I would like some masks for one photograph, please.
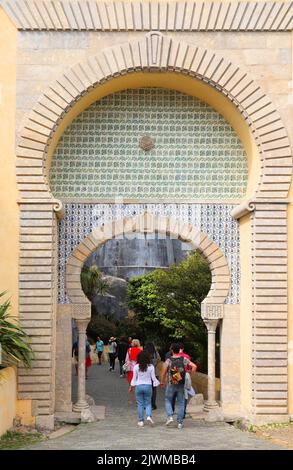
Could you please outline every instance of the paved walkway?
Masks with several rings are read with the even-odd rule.
[[[32,447],[32,449],[49,449],[112,450],[126,450],[130,449],[143,450],[152,450],[169,449],[173,450],[230,449],[276,449],[281,448],[236,429],[225,423],[207,423],[186,418],[183,430],[178,430],[177,427],[167,428],[164,424],[166,420],[163,405],[163,392],[159,389],[158,410],[153,412],[153,418],[156,424],[154,428],[146,426],[142,428],[137,427],[136,405],[129,403],[128,385],[126,379],[119,377],[118,369],[109,373],[107,365],[100,366],[92,365],[87,382],[87,393],[95,399],[97,405],[106,405],[106,419],[100,422],[80,425],[72,432],[57,439],[49,440]]]

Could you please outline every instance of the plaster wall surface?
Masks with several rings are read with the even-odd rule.
[[[13,426],[13,421],[16,414],[16,370],[11,367],[0,371],[0,436],[2,435]]]
[[[0,198],[0,244],[1,248],[0,263],[0,292],[7,291],[7,297],[11,297],[12,315],[18,315],[18,260],[19,256],[18,247],[18,231],[19,224],[18,220],[19,214],[17,202],[18,193],[16,185],[15,164],[15,117],[16,95],[16,37],[17,33],[15,28],[2,9],[0,7],[0,152],[1,170],[0,179],[1,183]]]

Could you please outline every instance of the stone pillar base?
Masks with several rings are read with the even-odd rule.
[[[47,430],[51,431],[54,430],[54,418],[55,418],[54,414],[50,415],[42,415],[36,416],[36,428],[40,430]]]
[[[95,422],[96,420],[96,418],[94,414],[91,409],[91,407],[84,409],[81,411],[81,423],[88,423]]]
[[[290,422],[290,418],[289,414],[272,415],[266,414],[268,415],[249,415],[248,418],[249,423],[254,425],[259,426],[265,425],[271,423],[288,423]]]
[[[87,410],[89,408],[89,404],[84,400],[80,400],[74,404],[72,408],[73,411],[76,412],[82,412],[83,410]]]
[[[213,422],[224,421],[224,418],[222,410],[219,406],[217,402],[207,402],[209,401],[205,402],[203,410],[205,414],[205,421],[209,422]]]

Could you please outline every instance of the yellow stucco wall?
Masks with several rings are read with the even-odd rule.
[[[11,312],[12,316],[18,316],[18,270],[19,248],[19,213],[17,201],[18,196],[16,183],[15,160],[15,125],[16,93],[16,40],[17,30],[0,6],[0,152],[1,164],[0,197],[0,244],[1,248],[0,255],[0,291],[7,291],[7,295],[11,300]],[[24,406],[21,400],[16,404],[16,385],[15,372],[11,369],[6,369],[10,379],[5,382],[4,389],[0,384],[0,434],[12,425],[11,416],[15,417],[16,405],[26,410],[24,423],[31,424],[31,401]],[[3,412],[4,402],[6,411]]]
[[[15,124],[16,80],[16,29],[0,7],[0,147],[1,169],[0,208],[0,244],[1,248],[0,257],[0,291],[7,291],[9,296],[11,297],[12,313],[17,316],[18,310],[18,236],[19,228],[15,166]]]
[[[11,367],[6,369],[0,370],[0,436],[4,434],[8,429],[12,427],[14,418],[16,413],[16,371]]]

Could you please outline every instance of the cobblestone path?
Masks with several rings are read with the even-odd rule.
[[[182,430],[178,430],[176,426],[169,428],[164,425],[166,418],[163,405],[163,392],[159,389],[158,396],[158,409],[153,412],[153,418],[155,422],[155,428],[147,427],[137,428],[136,405],[129,403],[128,385],[126,379],[120,378],[118,369],[110,373],[106,364],[101,366],[93,365],[89,371],[89,377],[87,381],[87,393],[95,399],[97,405],[106,405],[106,419],[100,422],[80,425],[72,432],[56,439],[49,440],[32,447],[30,449],[78,449],[83,450],[98,449],[103,450],[112,449],[119,450],[134,449],[139,450],[180,449],[184,450],[217,449],[276,449],[281,448],[276,446],[237,429],[226,423],[207,423],[189,418],[186,419]]]

